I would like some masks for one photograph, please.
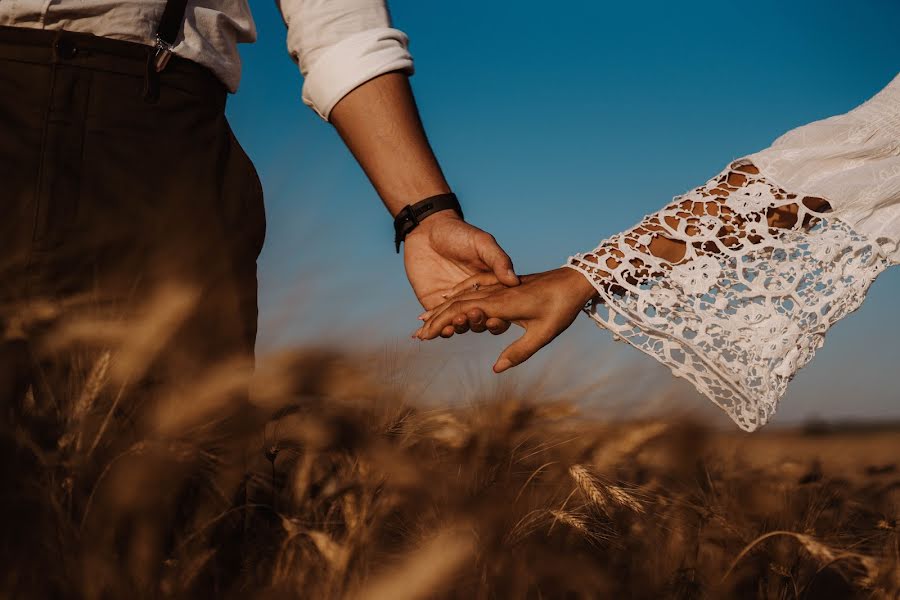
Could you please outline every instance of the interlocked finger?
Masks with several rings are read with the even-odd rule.
[[[466,313],[477,308],[490,314],[498,308],[495,299],[486,296],[479,298],[474,298],[463,301],[459,300],[448,303],[441,311],[430,318],[421,329],[418,336],[422,339],[431,339],[446,332],[448,327],[453,331],[454,320],[461,316],[466,320]]]
[[[458,314],[453,319],[453,329],[456,334],[463,334],[470,330],[470,325],[466,314]]]
[[[428,313],[425,317],[425,324],[420,328],[419,332],[425,332],[429,325],[435,322],[439,319],[442,319],[442,328],[449,328],[452,332],[453,328],[452,318],[460,314],[464,314],[466,312],[459,309],[460,303],[486,299],[491,293],[482,291],[476,292],[473,291],[455,300],[448,300]],[[451,334],[441,337],[452,337],[452,333]]]
[[[506,332],[510,328],[511,323],[502,319],[494,317],[491,317],[486,320],[485,325],[488,331],[493,335],[500,335]]]
[[[480,308],[475,308],[468,311],[465,315],[468,321],[470,330],[475,333],[481,333],[487,330],[487,317]]]

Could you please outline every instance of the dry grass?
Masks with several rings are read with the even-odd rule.
[[[72,400],[41,408],[28,393],[23,419],[8,422],[0,437],[4,453],[2,511],[5,542],[0,589],[8,596],[114,598],[122,597],[409,598],[896,598],[900,592],[900,430],[723,434],[685,423],[608,423],[577,415],[571,407],[525,393],[503,393],[494,398],[469,398],[464,408],[433,409],[383,381],[366,357],[312,348],[261,360],[252,379],[250,404],[241,395],[251,376],[246,364],[225,363],[175,389],[155,389],[149,401],[137,382],[154,352],[163,351],[167,325],[184,309],[185,296],[147,317],[151,325],[118,333],[114,327],[72,325],[60,328],[59,343],[86,347],[78,376],[72,375]],[[28,326],[20,325],[6,337],[15,340]]]

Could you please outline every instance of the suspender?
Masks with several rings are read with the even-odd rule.
[[[172,55],[172,51],[184,20],[188,0],[167,0],[166,4],[155,35],[155,47],[148,57],[144,94],[144,100],[152,104],[159,100],[159,73],[164,70]]]
[[[157,71],[162,71],[167,64],[172,54],[172,50],[183,23],[188,0],[168,0],[165,7],[158,26],[155,38],[156,46],[154,62]]]

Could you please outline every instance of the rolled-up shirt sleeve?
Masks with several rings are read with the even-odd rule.
[[[384,0],[280,0],[279,5],[288,29],[287,42],[289,52],[298,64],[304,77],[302,97],[304,102],[324,119],[328,120],[333,107],[350,91],[377,76],[394,71],[413,73],[412,57],[408,50],[408,38],[403,32],[391,27],[390,15]]]

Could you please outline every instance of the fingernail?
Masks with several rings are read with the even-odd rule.
[[[513,363],[508,359],[501,359],[494,365],[493,369],[495,373],[499,373],[513,366]]]

